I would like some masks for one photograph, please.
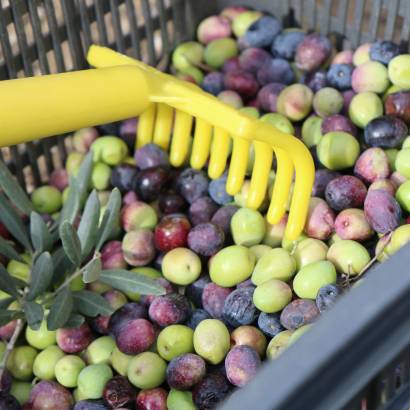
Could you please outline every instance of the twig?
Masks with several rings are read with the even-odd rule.
[[[18,319],[17,322],[16,327],[14,331],[12,336],[7,344],[7,346],[0,363],[0,380],[1,380],[5,369],[7,364],[8,359],[22,330],[23,330],[25,324],[25,320],[23,319]]]

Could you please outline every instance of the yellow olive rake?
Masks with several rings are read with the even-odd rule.
[[[265,198],[274,152],[277,160],[277,169],[272,198],[267,217],[271,224],[278,223],[285,213],[294,172],[295,180],[285,237],[290,240],[295,240],[303,230],[314,178],[314,165],[309,151],[300,140],[279,130],[270,124],[243,114],[192,84],[163,73],[141,62],[103,47],[93,46],[89,49],[88,60],[91,65],[98,68],[67,73],[4,81],[0,82],[0,98],[2,102],[0,113],[0,146],[5,146],[72,131],[81,128],[120,120],[139,115],[137,146],[153,142],[170,151],[170,160],[173,166],[182,166],[188,155],[194,118],[195,124],[190,162],[192,168],[201,169],[208,163],[208,175],[214,179],[222,175],[226,167],[230,151],[231,138],[233,142],[227,182],[227,192],[233,196],[240,190],[244,180],[248,161],[250,144],[254,144],[255,158],[246,206],[257,209]]]

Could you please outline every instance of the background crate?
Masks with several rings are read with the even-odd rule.
[[[4,79],[86,68],[85,52],[92,43],[108,46],[162,68],[166,67],[172,48],[179,42],[193,38],[197,23],[206,16],[217,12],[227,5],[241,4],[273,13],[288,25],[298,24],[307,30],[315,30],[325,34],[331,34],[341,48],[356,47],[359,43],[382,39],[394,40],[408,49],[410,33],[410,0],[250,0],[246,1],[222,0],[0,0],[0,79]],[[408,245],[387,262],[370,271],[371,277],[347,295],[304,336],[303,342],[290,347],[281,357],[262,369],[249,386],[236,392],[223,406],[224,410],[273,409],[277,410],[350,409],[361,410],[410,408],[410,271],[410,249]],[[53,169],[61,167],[71,144],[66,135],[3,149],[0,153],[23,186],[29,191],[35,186],[46,181]]]

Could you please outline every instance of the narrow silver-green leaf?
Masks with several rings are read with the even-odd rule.
[[[33,205],[24,191],[20,186],[6,166],[3,161],[0,160],[0,185],[3,189],[3,190],[17,208],[22,212],[28,216],[33,209]]]
[[[63,288],[56,296],[53,303],[50,308],[50,311],[47,318],[47,324],[48,330],[56,330],[64,326],[71,314],[73,309],[73,299],[71,291],[67,288]]]
[[[44,312],[42,307],[40,304],[33,302],[28,301],[24,303],[24,311],[27,322],[29,327],[34,330],[38,330],[39,329],[44,316]]]
[[[166,293],[164,288],[153,280],[141,274],[121,269],[113,269],[109,270],[103,270],[100,275],[99,280],[111,286],[116,289],[127,292],[153,295],[160,296]]]
[[[31,278],[29,287],[29,291],[27,295],[27,300],[33,300],[43,292],[49,287],[52,281],[54,268],[52,259],[50,253],[44,252],[38,257],[34,263],[31,274]]]
[[[97,238],[98,225],[99,221],[100,213],[100,202],[97,193],[94,189],[89,196],[86,202],[85,206],[77,232],[81,243],[82,255],[82,259],[88,256],[95,245]]]
[[[60,215],[58,220],[60,225],[65,221],[73,223],[80,209],[80,205],[81,201],[80,198],[79,183],[75,177],[71,176],[70,178],[69,191],[68,197],[62,208]]]
[[[96,258],[92,260],[85,266],[85,267],[83,271],[83,282],[86,283],[90,283],[95,281],[99,278],[102,268],[101,258]]]
[[[17,240],[27,249],[31,249],[31,245],[29,239],[27,231],[22,221],[21,217],[13,207],[4,194],[5,193],[0,192],[0,221],[5,225],[7,229],[13,236]]]
[[[52,244],[52,238],[48,228],[42,217],[36,212],[32,212],[30,216],[30,231],[31,241],[34,248],[39,254],[44,251],[49,250]]]
[[[0,289],[8,294],[13,297],[17,298],[18,296],[17,288],[15,279],[9,274],[5,267],[1,264],[0,265]]]
[[[121,206],[121,196],[120,191],[116,188],[114,188],[110,195],[103,218],[97,233],[98,241],[96,247],[96,251],[100,250],[102,246],[109,237],[119,220],[119,214]]]
[[[74,309],[80,313],[90,317],[94,317],[98,315],[109,315],[113,313],[113,308],[108,304],[107,300],[97,293],[85,290],[73,292],[74,305]]]
[[[14,297],[7,297],[0,300],[0,310],[8,308],[9,306],[15,299]]]
[[[84,199],[88,190],[90,183],[91,176],[93,165],[93,153],[90,151],[85,157],[80,166],[77,176],[79,191],[80,202]]]
[[[73,264],[69,259],[66,254],[63,247],[56,250],[52,255],[54,269],[53,280],[52,278],[53,283],[58,283],[66,274],[74,272],[75,268]]]
[[[13,259],[21,262],[23,261],[21,257],[10,243],[2,237],[0,235],[0,255],[2,255],[9,259]]]
[[[23,313],[18,311],[12,310],[0,310],[0,326],[6,325],[7,324],[13,320],[23,317]]]
[[[60,236],[64,250],[67,256],[72,263],[77,267],[81,264],[81,245],[80,240],[77,233],[69,221],[64,221],[60,226],[59,230]]]
[[[74,313],[70,315],[69,319],[65,322],[64,327],[67,328],[77,328],[81,326],[84,323],[85,319],[84,317],[78,314]]]

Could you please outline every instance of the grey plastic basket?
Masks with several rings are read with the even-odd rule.
[[[86,68],[85,52],[91,43],[106,45],[155,65],[165,62],[175,44],[193,37],[197,23],[206,16],[217,12],[227,5],[245,5],[270,12],[283,20],[286,25],[298,24],[308,30],[316,30],[324,34],[332,34],[340,47],[355,47],[360,43],[382,38],[399,42],[408,49],[410,33],[410,0],[257,0],[251,1],[213,0],[0,0],[0,79],[28,76]],[[223,410],[283,410],[338,410],[409,409],[410,405],[410,258],[409,247],[405,247],[388,261],[372,270],[369,279],[348,294],[305,335],[302,342],[292,346],[279,358],[262,369],[254,380],[245,388],[235,392],[223,406]],[[0,153],[23,186],[28,190],[46,180],[53,169],[60,167],[71,144],[66,135],[6,148]]]

